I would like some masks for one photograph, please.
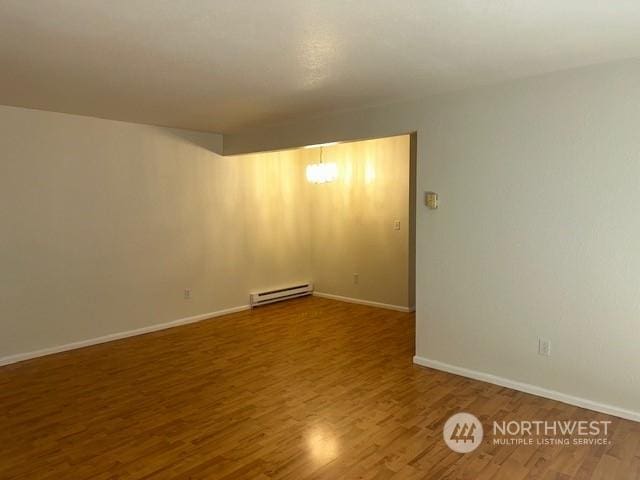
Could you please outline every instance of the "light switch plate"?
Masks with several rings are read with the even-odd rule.
[[[438,199],[438,194],[434,192],[425,192],[425,204],[428,208],[433,209],[437,209],[438,207],[439,200]]]

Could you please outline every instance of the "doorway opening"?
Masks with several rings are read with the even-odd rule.
[[[416,133],[346,142],[332,142],[295,149],[249,155],[254,166],[251,170],[255,176],[252,204],[256,205],[252,222],[258,223],[262,241],[257,244],[256,265],[263,269],[262,282],[252,288],[270,288],[300,280],[313,282],[314,295],[324,297],[411,312],[415,307],[415,281]]]

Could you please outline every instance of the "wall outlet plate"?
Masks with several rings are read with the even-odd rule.
[[[547,339],[542,338],[538,338],[538,354],[542,356],[551,356],[551,341]]]

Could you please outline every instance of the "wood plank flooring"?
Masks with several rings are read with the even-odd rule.
[[[50,356],[0,368],[0,479],[235,479],[560,479],[640,479],[640,424],[608,416],[414,365],[414,315],[316,298],[305,298],[133,338]],[[613,445],[588,447],[493,446],[487,439],[474,453],[463,455],[448,450],[442,439],[442,424],[451,414],[463,411],[474,413],[485,423],[502,419],[610,419]]]

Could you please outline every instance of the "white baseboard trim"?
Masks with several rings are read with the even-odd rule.
[[[633,411],[605,404],[566,394],[553,390],[500,377],[490,374],[464,368],[418,356],[414,356],[413,361],[415,364],[493,384],[530,394],[554,400],[575,406],[638,422],[640,422],[640,411]]]
[[[149,326],[127,331],[115,333],[89,339],[29,352],[0,357],[0,366],[11,364],[39,357],[112,341],[125,338],[144,334],[201,321],[204,320],[250,309],[250,305],[243,305],[222,310],[188,317],[168,322]]]
[[[321,292],[314,291],[313,296],[335,300],[344,302],[364,305],[387,309],[404,312],[412,312],[416,309],[413,308],[388,304],[377,302],[347,297],[330,294]]]

